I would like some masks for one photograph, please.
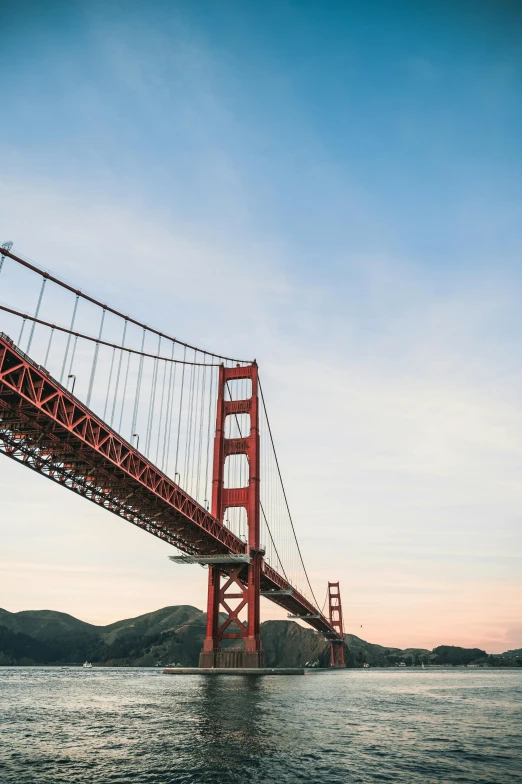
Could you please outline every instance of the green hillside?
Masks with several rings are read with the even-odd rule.
[[[103,626],[89,624],[64,613],[50,610],[26,611],[12,613],[0,608],[0,665],[63,664],[78,664],[87,660],[100,665],[125,666],[150,666],[177,663],[186,666],[197,666],[205,634],[206,614],[193,606],[183,605],[169,607]],[[401,649],[370,643],[354,635],[346,634],[346,656],[347,667],[361,667],[365,664],[375,667],[395,666],[403,662],[407,665],[486,663],[490,666],[522,665],[520,650],[489,658],[481,649],[466,649],[453,646],[440,646],[432,651],[414,648]],[[260,626],[267,666],[291,667],[308,665],[319,667],[329,666],[329,646],[322,635],[293,621],[266,621]]]

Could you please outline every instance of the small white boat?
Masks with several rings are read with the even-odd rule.
[[[88,662],[85,662],[83,665],[83,669],[92,668],[92,663]]]

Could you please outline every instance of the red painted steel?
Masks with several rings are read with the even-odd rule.
[[[0,452],[189,554],[206,555],[246,552],[245,544],[222,524],[222,518],[208,512],[54,379],[46,369],[32,361],[4,334],[0,332]],[[291,585],[259,556],[250,590],[256,592],[258,579],[262,591],[287,591]],[[317,615],[316,607],[294,588],[292,595],[274,596],[269,599],[294,615]],[[226,491],[224,487],[220,503],[252,505],[243,489]],[[336,633],[328,619],[322,615],[304,620],[317,630],[329,636]],[[251,401],[225,401],[227,413],[245,413],[251,410]],[[255,647],[258,611],[255,606],[250,627]],[[248,543],[258,544],[259,528]],[[251,475],[259,487],[259,476],[255,467]],[[219,602],[217,592],[213,601]]]
[[[221,523],[224,519],[226,510],[231,507],[242,507],[246,510],[248,525],[248,553],[251,559],[249,564],[226,570],[227,576],[223,575],[223,567],[216,566],[211,568],[209,576],[207,615],[207,631],[200,662],[202,666],[214,666],[221,648],[222,639],[245,639],[245,658],[241,666],[264,666],[260,633],[260,598],[263,557],[260,541],[260,456],[258,382],[258,372],[257,363],[245,367],[226,368],[221,365],[219,373],[215,439],[214,444],[212,502],[212,513]],[[240,454],[247,456],[249,468],[249,485],[243,488],[224,488],[224,470],[227,457]],[[248,413],[250,417],[250,435],[238,438],[225,438],[225,417],[238,413]],[[250,379],[252,387],[251,398],[244,400],[225,400],[225,391],[228,381]],[[239,614],[245,607],[247,611],[246,624],[240,620]],[[229,600],[237,602],[235,607],[230,607]],[[225,613],[225,619],[221,622],[219,613]]]
[[[2,429],[0,439],[9,446],[4,450],[11,457],[16,450],[24,453],[32,467],[64,484],[190,554],[245,553],[245,545],[185,492],[75,398],[42,368],[37,365],[0,335],[0,413]]]
[[[329,617],[330,623],[338,635],[338,639],[332,639],[330,643],[331,649],[331,666],[334,668],[341,668],[345,667],[343,625],[343,618],[339,582],[335,583],[329,582],[328,587]]]

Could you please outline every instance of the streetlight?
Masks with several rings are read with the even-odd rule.
[[[139,450],[139,434],[136,433],[131,437],[136,438],[137,438],[136,449],[138,452]]]
[[[208,499],[204,499],[204,502],[206,510],[209,511],[209,503]]]
[[[76,376],[73,374],[69,374],[68,377],[68,379],[73,379],[71,391],[71,394],[74,394],[74,389],[76,380]]]
[[[175,483],[176,481],[176,476],[179,477],[179,479],[177,483],[179,487],[180,483],[180,473],[179,472],[175,472]]]

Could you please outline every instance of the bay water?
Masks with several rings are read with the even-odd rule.
[[[342,784],[380,782],[419,784],[458,782],[497,784],[522,782],[522,670],[425,670],[414,668],[306,672],[305,676],[282,677],[170,676],[149,668],[0,668],[0,784],[176,784],[198,782],[209,784],[279,783]]]

